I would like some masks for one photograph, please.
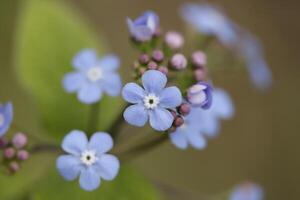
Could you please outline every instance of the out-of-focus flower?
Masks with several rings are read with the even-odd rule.
[[[182,6],[180,12],[181,10],[181,15],[183,19],[194,27],[200,32],[209,35],[217,37],[223,44],[230,46],[238,40],[238,35],[236,31],[236,27],[227,16],[223,14],[220,10],[213,6],[206,3],[199,4],[193,3],[187,3]]]
[[[264,193],[262,187],[253,183],[245,183],[236,187],[231,194],[229,200],[263,200],[264,198]]]
[[[140,127],[144,126],[149,119],[151,127],[158,131],[164,131],[170,128],[173,122],[174,117],[168,109],[174,109],[181,104],[182,100],[182,96],[180,90],[176,87],[169,87],[165,88],[167,82],[167,78],[162,72],[155,70],[149,70],[144,73],[142,77],[142,82],[144,89],[135,83],[129,83],[125,85],[122,91],[123,98],[128,102],[134,104],[130,106],[125,110],[124,115],[125,120],[130,124]]]
[[[219,132],[220,124],[220,119],[228,119],[232,117],[234,111],[234,107],[228,94],[224,90],[218,89],[214,89],[213,96],[214,100],[210,109],[206,110],[196,107],[192,107],[190,113],[184,117],[184,124],[175,130],[177,131],[170,134],[170,138],[172,143],[177,147],[181,149],[186,149],[190,145],[197,149],[202,149],[206,147],[206,137],[210,138],[215,136]]]
[[[184,20],[188,22],[200,32],[209,35],[216,37],[219,41],[227,47],[233,50],[237,54],[241,55],[242,58],[244,58],[251,79],[254,85],[258,88],[263,90],[264,89],[269,88],[272,82],[272,75],[270,70],[265,60],[261,46],[257,39],[252,35],[248,31],[241,28],[237,25],[230,19],[219,9],[206,3],[202,4],[189,3],[182,6],[181,10],[181,14]]]
[[[12,103],[9,102],[4,105],[0,104],[0,137],[2,137],[8,130],[11,124],[13,117],[13,107]]]
[[[213,100],[212,93],[212,88],[208,83],[202,82],[198,82],[198,83],[192,86],[188,89],[187,97],[189,102],[194,106],[199,106],[204,109],[209,109],[211,105]]]
[[[89,142],[85,134],[86,133],[76,130],[69,133],[64,139],[62,143],[62,147],[65,152],[69,153],[69,155],[62,155],[58,157],[56,164],[59,172],[66,180],[70,181],[74,180],[79,176],[80,187],[88,191],[94,190],[100,186],[101,179],[108,180],[113,180],[118,173],[120,165],[118,159],[114,156],[106,153],[113,148],[113,141],[110,135],[102,132],[98,132],[92,135],[92,136]]]
[[[63,84],[64,87],[67,92],[72,93],[77,92],[77,96],[80,101],[84,103],[89,104],[94,103],[100,100],[104,91],[111,96],[117,96],[119,93],[122,85],[120,76],[116,71],[119,66],[119,60],[117,56],[113,55],[107,55],[98,60],[95,50],[86,49],[77,54],[73,60],[73,66],[77,71],[69,73],[64,77]]]
[[[127,18],[127,21],[128,27],[132,37],[138,41],[140,41],[142,42],[150,40],[155,34],[158,31],[159,27],[159,17],[152,11],[146,11],[143,15],[139,17],[135,20],[134,21],[129,18]]]
[[[179,33],[175,31],[170,31],[166,33],[165,38],[165,42],[169,48],[173,49],[174,50],[180,49],[183,45],[184,44],[184,40],[183,36]]]
[[[193,53],[191,59],[194,67],[198,68],[202,68],[206,66],[207,62],[207,57],[205,53],[201,51],[197,51]]]
[[[12,143],[15,148],[20,149],[24,147],[27,143],[27,136],[23,133],[17,133],[13,136],[12,141]]]
[[[170,63],[171,67],[177,70],[182,70],[186,68],[187,66],[187,60],[185,56],[182,54],[178,53],[174,55],[173,55],[170,61]]]

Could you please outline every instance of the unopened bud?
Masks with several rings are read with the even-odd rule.
[[[139,63],[143,65],[147,64],[150,60],[149,56],[146,54],[141,54],[139,57]]]
[[[29,154],[28,151],[24,150],[21,150],[17,152],[17,157],[18,159],[23,161],[28,159],[29,158]]]
[[[27,136],[25,134],[21,133],[18,133],[14,135],[12,141],[14,147],[18,149],[23,148],[27,143]]]
[[[194,106],[198,106],[204,109],[209,109],[212,103],[212,87],[207,83],[203,82],[200,82],[192,86],[188,89],[187,97],[189,102],[190,103]]]
[[[3,148],[7,146],[8,142],[5,138],[0,138],[0,148]]]
[[[167,32],[165,38],[165,42],[168,46],[170,48],[174,50],[180,49],[183,45],[184,44],[184,40],[181,34],[177,32],[173,31],[169,31],[171,32]]]
[[[189,114],[191,109],[189,104],[188,103],[184,103],[180,105],[178,111],[179,109],[179,113],[185,116]]]
[[[180,53],[176,54],[171,58],[171,59],[170,63],[173,68],[178,70],[182,70],[186,68],[187,66],[187,60],[183,54],[178,54]]]
[[[10,159],[14,157],[16,152],[15,153],[15,149],[11,147],[4,149],[3,154],[4,157],[8,159]]]
[[[199,68],[194,71],[194,76],[195,80],[200,81],[204,81],[206,78],[207,73],[206,68]]]
[[[176,127],[180,127],[183,123],[184,125],[184,119],[182,117],[178,116],[177,116],[174,121],[174,126]]]
[[[151,70],[156,70],[158,66],[156,62],[152,61],[151,60],[148,64],[148,69]]]
[[[14,161],[10,163],[9,166],[9,170],[13,173],[17,172],[20,168],[20,165],[15,161]]]
[[[164,59],[164,53],[160,50],[154,50],[152,54],[152,59],[157,62],[162,62]]]
[[[160,66],[158,69],[159,71],[166,75],[167,75],[169,70],[168,69],[168,68],[164,66]]]
[[[193,53],[192,56],[192,61],[193,65],[197,68],[204,67],[207,63],[207,57],[205,53],[201,51],[197,51]]]

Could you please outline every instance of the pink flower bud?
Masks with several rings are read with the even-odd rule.
[[[15,153],[15,149],[11,147],[4,149],[3,154],[4,157],[8,159],[10,159],[14,157],[16,152]]]
[[[164,59],[164,53],[160,50],[154,50],[152,54],[152,59],[157,62],[162,62]]]
[[[23,148],[27,143],[27,136],[25,134],[21,133],[18,133],[14,135],[12,141],[14,147],[18,149]]]
[[[174,121],[174,125],[175,127],[179,127],[184,123],[184,119],[182,117],[178,116],[177,116]]]
[[[173,68],[178,70],[182,70],[186,68],[187,66],[187,60],[183,54],[178,54],[180,53],[176,54],[171,58],[171,59],[170,63]]]
[[[143,65],[148,63],[150,60],[149,56],[146,54],[141,54],[139,57],[139,63]]]
[[[194,71],[194,76],[195,80],[200,81],[204,81],[206,78],[207,72],[205,68],[199,68]]]
[[[29,158],[29,154],[28,151],[24,150],[21,150],[17,152],[17,157],[18,159],[23,161],[28,159]]]
[[[169,70],[168,69],[168,68],[164,66],[160,66],[158,69],[159,71],[166,75],[167,75]]]
[[[198,68],[200,67],[204,67],[207,63],[207,57],[205,53],[201,51],[197,51],[193,53],[192,56],[192,62],[194,66]]]
[[[148,64],[148,69],[151,70],[156,70],[158,66],[156,62],[152,61],[151,60]]]
[[[10,163],[9,166],[9,170],[13,173],[17,172],[20,168],[20,165],[15,161],[14,161]]]
[[[168,33],[167,31],[165,38],[165,42],[168,46],[170,48],[174,50],[180,49],[183,45],[184,44],[184,40],[181,34],[177,32],[173,31],[169,31]]]
[[[180,114],[184,115],[185,116],[189,114],[191,109],[189,104],[188,103],[184,103],[180,105],[179,110]]]

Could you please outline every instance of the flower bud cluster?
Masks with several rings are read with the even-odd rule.
[[[175,132],[177,128],[181,126],[185,123],[184,118],[186,116],[190,113],[191,107],[189,103],[182,103],[181,105],[176,108],[176,111],[172,110],[171,113],[173,115],[174,119],[172,126],[169,130],[170,133]]]
[[[0,148],[2,151],[3,157],[2,155],[3,162],[5,166],[10,174],[14,174],[15,173],[20,169],[21,163],[29,158],[29,153],[26,149],[28,141],[27,140],[27,136],[23,133],[15,133],[10,141],[3,137],[1,138],[0,139]]]

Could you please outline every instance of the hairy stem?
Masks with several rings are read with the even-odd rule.
[[[98,125],[99,121],[99,115],[100,107],[100,103],[97,102],[97,103],[91,105],[90,109],[90,113],[89,118],[87,129],[87,134],[90,135],[97,131],[97,128],[99,124]]]

